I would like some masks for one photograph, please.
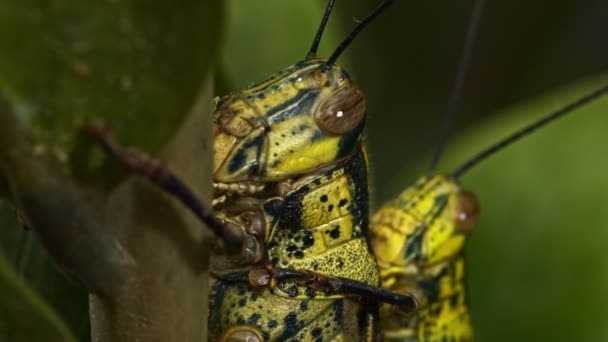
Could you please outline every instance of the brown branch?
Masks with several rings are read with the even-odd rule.
[[[192,342],[206,340],[209,284],[208,263],[209,235],[198,219],[185,207],[146,181],[133,176],[111,191],[107,198],[101,199],[81,188],[61,172],[61,167],[53,161],[34,155],[32,141],[8,105],[0,100],[0,167],[0,172],[6,174],[11,192],[13,204],[22,212],[51,257],[67,275],[91,292],[90,303],[92,338],[94,342],[151,341],[179,341]],[[211,176],[212,152],[210,119],[213,88],[210,77],[206,82],[203,95],[165,151],[164,158],[168,165],[191,186],[198,197],[208,200],[211,193]]]
[[[139,340],[144,341],[180,341],[187,342],[206,341],[209,285],[208,260],[210,234],[195,216],[184,205],[139,176],[134,175],[114,190],[109,197],[106,206],[109,225],[124,237],[125,246],[137,262],[133,276],[115,297],[109,299],[94,295],[90,296],[91,325],[93,342],[111,341],[122,342]],[[213,88],[210,75],[198,102],[161,156],[165,163],[185,182],[197,197],[209,201],[211,192],[212,145],[211,141],[211,106],[213,95]]]
[[[103,215],[98,209],[100,201],[91,194],[76,185],[60,171],[60,167],[53,161],[34,155],[32,141],[12,111],[7,101],[0,96],[0,168],[6,177],[11,192],[12,202],[26,217],[28,222],[54,261],[65,274],[91,292],[108,297],[114,296],[130,275],[130,270],[133,266],[133,260],[125,250],[117,238],[104,222]]]

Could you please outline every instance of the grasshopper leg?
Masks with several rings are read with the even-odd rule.
[[[156,185],[176,198],[187,207],[219,237],[230,251],[240,251],[244,245],[244,234],[236,227],[231,227],[226,225],[215,216],[209,208],[202,203],[186,184],[160,162],[153,159],[149,158],[142,153],[131,149],[125,150],[113,140],[111,129],[101,121],[97,121],[89,125],[88,129],[91,134],[100,144],[106,152],[130,170],[146,178]]]
[[[406,315],[410,315],[416,312],[419,307],[418,301],[414,295],[410,293],[402,293],[394,292],[378,287],[372,286],[362,282],[346,278],[329,276],[315,272],[307,271],[300,271],[282,268],[273,268],[268,266],[265,268],[254,268],[249,273],[249,282],[254,286],[261,287],[268,286],[273,289],[279,282],[288,281],[292,281],[311,288],[332,293],[336,293],[359,296],[368,299],[372,299],[381,302],[394,305],[400,312]]]

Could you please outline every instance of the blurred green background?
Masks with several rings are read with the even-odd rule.
[[[479,194],[483,216],[467,247],[471,306],[478,341],[608,341],[608,328],[603,324],[608,312],[608,256],[604,252],[608,239],[608,159],[606,155],[608,120],[608,99],[602,99],[515,145],[472,170],[462,178],[463,185]],[[440,165],[448,172],[474,153],[511,131],[608,81],[608,2],[600,0],[560,1],[515,1],[487,2],[482,18],[480,31],[453,136]],[[374,207],[393,196],[427,170],[439,133],[473,1],[431,2],[399,1],[360,36],[339,61],[368,95],[368,118],[367,139],[370,149]],[[219,95],[247,86],[305,57],[326,2],[306,0],[273,0],[261,1],[226,0],[226,20],[222,36],[223,48],[216,61]],[[75,291],[54,273],[31,237],[17,228],[13,213],[7,208],[0,217],[3,248],[13,266],[60,312],[77,336],[86,339],[86,304],[83,296],[70,297]],[[319,55],[328,56],[341,38],[378,1],[338,1]],[[205,23],[196,23],[201,30],[207,29]]]

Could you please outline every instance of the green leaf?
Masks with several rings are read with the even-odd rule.
[[[19,277],[29,285],[21,284],[37,293],[36,297],[40,296],[44,299],[36,299],[47,306],[51,305],[52,309],[44,309],[59,315],[68,325],[73,333],[78,336],[80,341],[88,341],[89,337],[88,320],[88,300],[87,295],[82,289],[78,288],[57,271],[40,244],[34,237],[32,232],[21,227],[17,221],[15,212],[3,202],[0,201],[0,254]],[[0,294],[0,310],[6,310],[4,304],[9,302],[13,295],[3,290]],[[38,316],[45,317],[41,311]],[[30,310],[34,310],[39,306],[35,306]]]
[[[69,329],[57,313],[32,289],[18,276],[1,253],[0,256],[0,294],[2,305],[0,305],[0,340],[16,342],[46,341],[53,342],[69,342],[76,341]]]
[[[100,166],[101,154],[91,152],[86,137],[80,134],[84,125],[93,118],[103,118],[117,129],[121,140],[147,150],[155,150],[167,140],[193,103],[201,83],[210,67],[221,27],[220,1],[181,0],[174,2],[151,2],[142,0],[85,2],[70,0],[52,1],[27,0],[9,2],[0,7],[0,89],[7,93],[15,106],[18,116],[32,131],[37,143],[35,152],[48,154],[69,163],[76,174],[96,183],[105,173],[95,172]]]

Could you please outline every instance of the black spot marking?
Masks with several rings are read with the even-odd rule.
[[[307,287],[305,291],[305,295],[310,298],[315,298],[316,296],[316,291],[314,289],[310,288]]]
[[[315,338],[320,336],[322,332],[322,329],[318,327],[314,329],[313,329],[311,333],[314,338],[315,336]]]
[[[287,256],[291,258],[292,257],[294,257],[300,259],[304,257],[304,255],[302,251],[298,246],[290,242],[286,248]],[[291,236],[290,239],[292,238]]]
[[[246,303],[247,300],[244,298],[243,298],[239,300],[239,305],[240,307],[244,307]]]
[[[332,212],[334,208],[334,206],[335,205],[331,204],[328,206],[328,212]]]
[[[307,311],[308,309],[308,301],[301,301],[300,304],[300,310],[303,311]]]
[[[278,321],[274,320],[270,320],[267,324],[267,326],[269,329],[273,329],[277,327],[278,325]]]
[[[338,204],[339,207],[342,207],[348,203],[348,200],[346,199],[341,199]]]
[[[295,312],[290,312],[283,320],[284,324],[284,328],[283,332],[279,338],[278,340],[285,340],[292,336],[293,336],[299,331],[301,327],[299,326],[297,316]]]
[[[304,250],[309,248],[313,246],[315,242],[315,240],[311,231],[305,231],[305,235],[303,238],[302,245],[302,249]]]
[[[257,324],[258,321],[261,317],[261,315],[257,313],[254,313],[249,317],[247,321],[248,323],[254,325],[252,324]]]
[[[241,316],[240,315],[237,319],[237,324],[240,325],[244,325],[245,323],[245,321],[243,317]]]
[[[293,285],[286,289],[286,293],[287,293],[289,297],[296,297],[299,293],[298,287],[295,285]]]
[[[330,237],[333,239],[337,239],[339,238],[341,233],[340,232],[340,227],[341,226],[337,225],[330,231],[329,232]]]
[[[325,195],[321,195],[320,197],[320,201],[323,202],[327,202],[328,200],[328,196],[324,194]]]

